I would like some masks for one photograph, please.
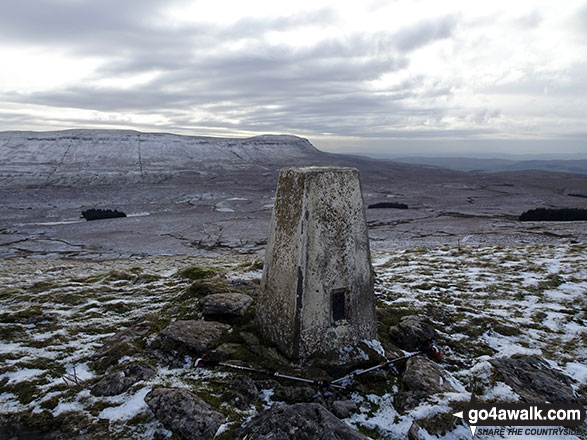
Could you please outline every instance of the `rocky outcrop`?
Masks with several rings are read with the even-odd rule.
[[[530,356],[521,356],[513,358],[507,358],[491,359],[489,361],[497,370],[502,377],[504,382],[508,385],[527,403],[569,403],[577,401],[571,385],[574,381],[569,377],[562,373],[551,368],[546,361]]]
[[[257,399],[259,392],[257,387],[254,382],[249,376],[237,375],[230,380],[227,387],[228,392],[222,397],[231,405],[241,409],[248,409],[252,401]]]
[[[391,340],[404,350],[413,351],[417,350],[425,343],[435,338],[436,333],[434,328],[430,324],[426,318],[416,315],[403,316],[397,325],[390,327],[389,332]]]
[[[203,313],[207,317],[216,317],[229,318],[243,316],[254,300],[248,295],[237,293],[222,293],[220,294],[212,294],[207,296],[200,301]]]
[[[406,364],[406,369],[402,377],[402,384],[410,391],[421,392],[427,395],[445,392],[457,392],[456,388],[451,383],[451,379],[448,372],[438,365],[423,356],[417,356],[409,359]]]
[[[208,350],[217,346],[221,337],[230,329],[229,325],[217,322],[213,322],[194,320],[181,320],[170,323],[160,334],[160,336],[165,348],[178,351],[186,351],[195,354],[201,354]]]
[[[421,391],[400,391],[394,395],[393,405],[397,411],[401,413],[405,413],[419,406],[420,402],[427,397],[427,394]]]
[[[357,405],[354,401],[350,400],[338,400],[332,402],[331,406],[331,410],[336,417],[341,418],[346,418],[350,416],[350,414],[357,411]]]
[[[159,388],[151,391],[145,397],[145,401],[156,417],[165,427],[181,437],[188,440],[205,440],[213,438],[224,419],[223,415],[213,410],[213,408],[194,394],[184,389],[174,388]]]
[[[321,405],[314,403],[301,403],[293,405],[276,405],[252,419],[248,424],[237,433],[236,438],[252,440],[367,440],[367,438],[338,419]]]
[[[137,362],[135,363],[128,364],[121,369],[113,372],[109,374],[98,382],[92,389],[91,392],[94,396],[112,396],[120,394],[128,390],[131,386],[140,381],[149,379],[155,376],[157,370],[152,366],[143,362]]]

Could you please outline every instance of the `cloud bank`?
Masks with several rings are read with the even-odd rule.
[[[451,141],[461,149],[485,148],[501,140],[513,150],[536,139],[537,152],[557,146],[568,152],[585,152],[587,73],[587,2],[570,0],[564,9],[549,2],[502,2],[481,6],[463,2],[402,1],[374,2],[365,5],[303,1],[287,7],[261,2],[226,2],[142,0],[31,0],[26,2],[7,0],[0,18],[0,54],[6,67],[0,74],[0,130],[87,127],[131,128],[189,134],[232,135],[242,136],[263,133],[289,133],[309,137],[316,145],[358,151],[410,150],[415,145],[450,150]]]

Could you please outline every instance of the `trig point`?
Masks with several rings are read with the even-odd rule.
[[[376,318],[369,244],[363,200],[358,169],[344,167],[303,167],[281,169],[268,242],[256,320],[259,328],[265,338],[277,345],[282,352],[292,359],[303,360],[315,354],[330,352],[342,347],[352,346],[365,339],[370,340],[376,338]]]

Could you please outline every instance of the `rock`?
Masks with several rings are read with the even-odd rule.
[[[421,346],[423,344],[434,338],[436,334],[435,329],[431,326],[426,318],[416,315],[403,316],[398,325],[390,327],[389,332],[391,340],[397,344],[401,348],[405,350],[412,351],[418,350]]]
[[[218,429],[224,420],[224,416],[213,410],[213,408],[194,394],[185,389],[173,388],[157,388],[148,393],[145,397],[145,401],[153,412],[158,420],[168,429],[185,439],[201,440],[212,439],[215,435]]]
[[[231,405],[242,410],[249,408],[253,400],[257,399],[259,393],[257,387],[250,377],[241,375],[232,378],[227,385],[228,391],[223,394],[223,399]]]
[[[425,433],[425,430],[419,426],[417,422],[413,421],[408,432],[408,440],[423,440],[427,438],[429,436],[421,435],[421,431]]]
[[[350,414],[357,411],[357,406],[355,402],[351,400],[340,400],[332,402],[331,407],[333,414],[339,418],[346,418],[350,416]]]
[[[401,413],[405,413],[419,406],[421,400],[426,397],[426,393],[419,391],[402,391],[395,394],[393,404],[397,411]]]
[[[234,377],[229,381],[228,385],[229,389],[233,390],[239,393],[245,397],[249,399],[256,399],[259,393],[258,389],[253,380],[249,376],[239,375]]]
[[[203,313],[207,317],[236,317],[243,316],[254,300],[248,295],[237,293],[221,293],[219,294],[212,294],[207,296],[200,301]]]
[[[253,418],[246,426],[237,432],[236,438],[251,440],[361,440],[367,440],[367,438],[338,419],[321,405],[314,403],[300,403],[293,405],[277,405]]]
[[[520,357],[508,358],[490,359],[489,361],[497,370],[503,378],[504,382],[508,385],[527,403],[569,403],[578,401],[571,386],[574,381],[568,376],[550,367],[547,362],[541,359],[530,356],[518,356]]]
[[[120,394],[128,390],[131,386],[140,381],[149,379],[155,376],[157,370],[152,366],[143,362],[138,362],[134,363],[128,364],[121,369],[111,373],[102,379],[92,388],[91,393],[95,396],[112,396]]]
[[[317,392],[313,388],[305,386],[280,386],[275,388],[272,397],[272,401],[282,401],[288,403],[292,403],[309,402]]]
[[[179,351],[187,351],[196,354],[202,354],[206,351],[217,346],[220,338],[230,329],[229,325],[221,323],[196,320],[180,320],[170,323],[160,334],[161,339],[166,348]]]
[[[215,349],[211,351],[211,355],[213,359],[223,360],[234,359],[239,350],[243,345],[236,343],[223,343]]]
[[[416,356],[409,359],[406,364],[406,369],[402,377],[402,381],[405,387],[410,391],[420,391],[428,395],[431,394],[446,392],[456,392],[457,390],[451,385],[449,373],[441,367],[423,356]]]
[[[52,322],[57,319],[57,315],[53,313],[41,313],[43,314],[38,314],[26,317],[17,318],[14,322],[27,325],[34,324],[34,325],[41,324],[47,324]]]

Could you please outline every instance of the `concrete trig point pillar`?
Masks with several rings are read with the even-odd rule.
[[[304,167],[281,169],[265,259],[261,290],[257,310],[257,324],[264,337],[278,346],[280,350],[290,358],[304,360],[315,354],[330,352],[344,346],[352,346],[365,339],[370,340],[376,338],[376,318],[369,244],[363,201],[358,170],[344,167]]]

